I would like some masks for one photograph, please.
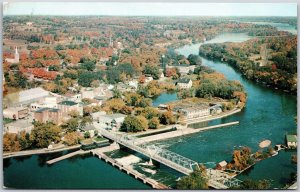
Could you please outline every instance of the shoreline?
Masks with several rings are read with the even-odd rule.
[[[3,153],[3,159],[5,159],[13,157],[26,156],[42,154],[46,154],[58,152],[69,150],[76,149],[78,149],[82,146],[80,145],[72,145],[74,146],[70,146],[57,149],[49,149],[45,148],[41,149],[29,150],[14,152]]]

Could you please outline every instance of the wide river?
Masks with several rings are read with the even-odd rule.
[[[207,166],[212,166],[216,163],[225,160],[230,161],[233,150],[240,146],[248,146],[255,152],[258,148],[258,144],[263,140],[268,139],[272,141],[272,145],[279,144],[285,144],[285,135],[288,133],[296,133],[296,125],[293,118],[297,115],[297,100],[295,96],[292,96],[280,91],[270,89],[251,82],[245,79],[231,67],[224,63],[206,60],[202,58],[203,64],[209,66],[219,72],[223,73],[228,79],[235,80],[239,80],[244,86],[248,95],[248,99],[246,107],[240,113],[216,121],[222,123],[233,121],[239,121],[240,123],[234,126],[207,131],[187,136],[158,142],[156,144],[182,155],[199,162],[206,163]],[[100,160],[95,157],[88,156],[84,157],[77,157],[67,160],[62,161],[50,166],[46,165],[45,161],[54,157],[47,155],[34,155],[26,158],[12,158],[4,161],[4,183],[5,187],[20,188],[105,188],[113,188],[123,189],[134,188],[145,189],[150,187]],[[240,179],[248,178],[257,179],[268,179],[272,180],[272,186],[276,188],[283,187],[290,177],[291,172],[296,172],[295,166],[291,164],[291,155],[297,153],[294,151],[281,151],[277,156],[270,158],[259,163],[253,168],[243,175],[239,176]],[[145,173],[162,182],[173,186],[176,178],[181,175],[163,165],[158,168],[141,167],[144,160],[136,165],[136,169]],[[223,34],[205,43],[214,43],[230,41],[240,42],[252,38],[244,34],[231,34]],[[187,57],[190,53],[197,54],[200,44],[186,45],[176,50]],[[121,157],[128,155],[128,152],[118,152],[114,155]],[[166,100],[160,97],[161,102],[165,102]],[[177,99],[174,95],[170,98]],[[160,102],[154,102],[156,106]]]

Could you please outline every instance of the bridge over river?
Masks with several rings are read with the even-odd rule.
[[[160,148],[160,147],[153,145],[146,144],[146,142],[140,142],[141,139],[135,137],[131,135],[123,134],[119,134],[109,131],[102,129],[101,131],[101,135],[119,144],[137,152],[146,156],[150,158],[150,162],[154,160],[167,166],[183,174],[188,175],[193,172],[195,168],[199,168],[199,163],[190,159],[168,150]],[[209,186],[216,189],[226,189],[234,186],[238,186],[241,182],[241,181],[231,176],[227,173],[219,170],[207,169],[206,174],[207,172],[207,177]]]

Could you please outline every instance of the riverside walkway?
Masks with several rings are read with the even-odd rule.
[[[42,149],[30,150],[14,152],[7,152],[3,153],[3,159],[14,157],[23,156],[33,155],[42,154],[52,153],[59,152],[67,150],[78,149],[82,146],[80,145],[75,145],[73,146],[65,147],[54,149],[50,149],[46,148]]]
[[[160,140],[168,139],[176,137],[184,136],[185,135],[192,134],[207,130],[213,129],[230,126],[235,125],[239,123],[238,121],[234,121],[236,122],[232,122],[216,125],[200,128],[189,128],[185,126],[177,125],[176,124],[177,130],[164,133],[155,134],[155,135],[146,136],[141,138],[137,138],[136,140],[136,144],[140,144]]]
[[[104,154],[104,151],[108,151],[113,149],[116,147],[112,146],[109,146],[104,149],[101,148],[92,150],[90,151],[94,154],[92,155],[96,155],[101,159],[105,160],[105,162],[109,163],[113,166],[119,168],[119,170],[126,172],[129,175],[133,175],[135,178],[140,180],[144,182],[143,183],[150,185],[152,188],[157,189],[170,189],[169,187],[150,178],[134,170],[129,166],[124,165],[119,162],[116,160]]]

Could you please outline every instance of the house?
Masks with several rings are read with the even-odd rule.
[[[139,88],[138,87],[138,81],[136,80],[131,80],[133,81],[129,81],[128,84],[129,86],[134,88],[135,89]]]
[[[209,106],[203,103],[193,106],[185,107],[181,108],[180,107],[178,111],[182,113],[186,119],[191,119],[196,118],[205,117],[210,115],[210,110]]]
[[[16,120],[24,118],[28,116],[29,111],[27,107],[10,107],[8,108],[7,108],[3,110],[3,114],[4,118],[12,119]]]
[[[145,81],[143,82],[148,83],[152,81],[153,81],[153,77],[150,75],[145,75]]]
[[[77,102],[81,102],[82,97],[81,93],[67,92],[64,96],[65,99],[70,101]]]
[[[160,72],[159,78],[160,80],[164,78],[165,77],[163,72]]]
[[[286,135],[287,144],[288,148],[297,148],[297,136],[295,135]]]
[[[192,87],[192,80],[187,78],[182,78],[178,80],[177,85],[180,89],[188,89]]]
[[[19,120],[3,125],[3,132],[6,133],[13,133],[17,134],[23,131],[28,132],[26,133],[30,133],[31,131],[34,127],[31,121],[32,120],[25,119],[21,119],[23,120]]]
[[[194,70],[196,67],[196,65],[190,65],[182,64],[180,65],[173,65],[171,66],[167,65],[166,68],[168,69],[173,68],[177,68],[179,72],[182,76],[186,75],[191,72],[194,72]]]
[[[222,106],[219,104],[217,104],[210,107],[210,114],[220,114],[222,111]]]
[[[62,111],[58,109],[50,108],[43,108],[36,110],[34,113],[34,121],[36,121],[44,123],[48,122],[52,122],[56,124],[60,124],[61,123],[63,118]]]
[[[121,126],[125,118],[127,116],[119,113],[114,113],[116,114],[110,114],[100,115],[95,123],[99,126],[103,128],[113,129],[114,130],[118,130]]]
[[[83,113],[83,108],[80,104],[73,101],[69,101],[65,100],[66,101],[63,101],[59,103],[58,104],[58,109],[62,111],[62,115],[64,116],[68,116],[71,111],[75,111],[79,112],[79,113],[82,117]]]
[[[227,164],[228,163],[224,160],[220,162],[216,165],[216,169],[219,170],[224,170],[226,168]]]

